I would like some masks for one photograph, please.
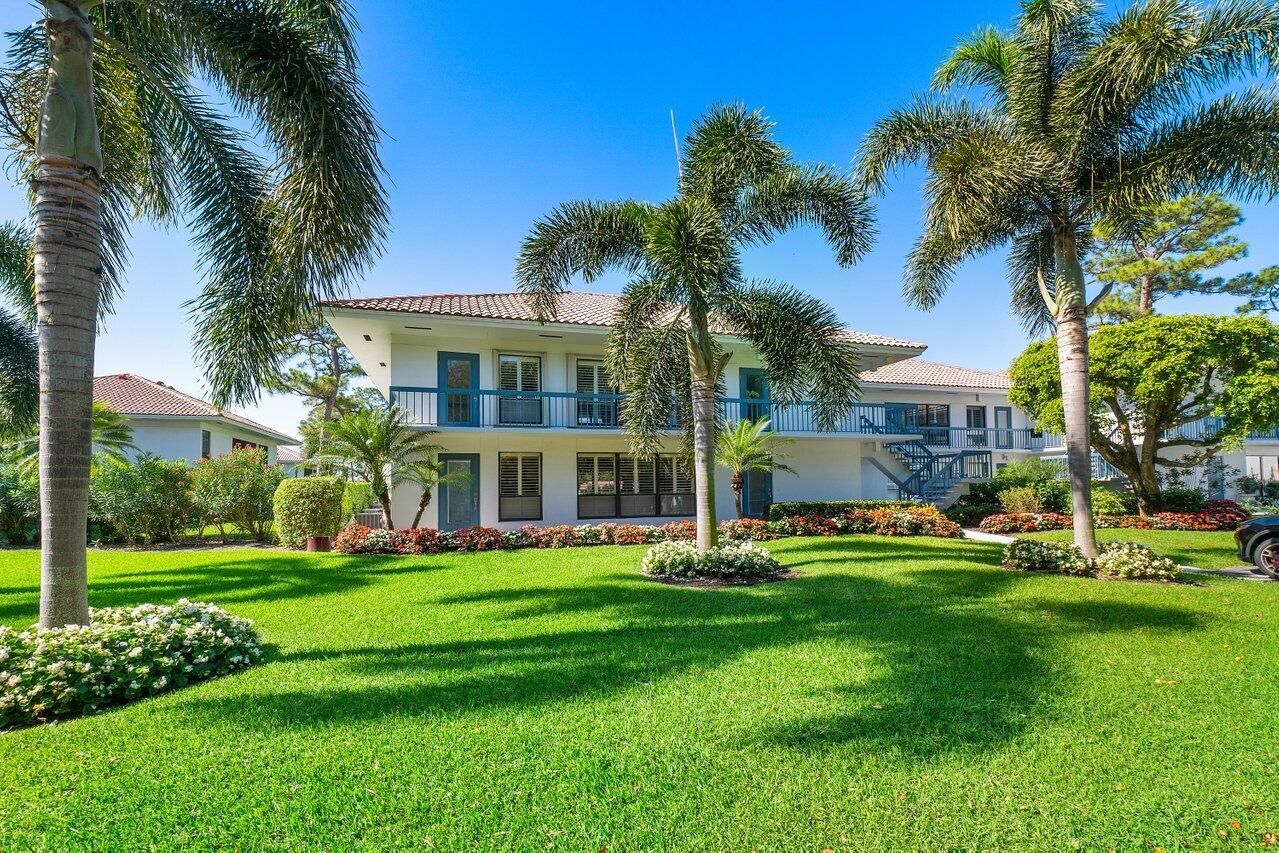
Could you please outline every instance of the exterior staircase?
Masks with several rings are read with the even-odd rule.
[[[964,450],[952,452],[937,453],[921,439],[887,442],[883,447],[911,473],[904,480],[890,474],[882,465],[876,465],[897,484],[902,497],[931,503],[948,504],[955,486],[972,479],[988,479],[992,474],[992,459],[990,450]],[[863,429],[868,432],[887,433],[888,429],[874,424],[863,417]]]

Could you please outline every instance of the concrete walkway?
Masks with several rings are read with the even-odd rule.
[[[1217,570],[1213,569],[1205,569],[1183,565],[1178,566],[1185,572],[1200,575],[1224,577],[1240,580],[1259,581],[1268,581],[1272,579],[1265,575],[1255,571],[1249,566],[1240,566]],[[1005,545],[1014,541],[1015,537],[1011,536],[987,533],[979,530],[966,528],[962,530],[963,537],[970,540]]]

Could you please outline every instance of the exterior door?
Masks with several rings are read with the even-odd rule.
[[[576,403],[577,425],[581,427],[612,428],[618,425],[617,411],[618,402],[602,361],[594,359],[578,359],[576,363],[575,378],[578,397]]]
[[[770,396],[766,372],[758,368],[739,368],[740,393],[743,400],[741,416],[754,422],[762,418],[771,418]],[[772,500],[772,472],[748,471],[743,474],[743,513],[750,517],[762,517],[768,505]]]
[[[439,459],[446,473],[466,472],[470,479],[456,484],[446,484],[440,488],[439,501],[439,529],[444,532],[478,525],[480,521],[479,497],[480,493],[480,456],[476,454],[440,454]]]
[[[441,425],[460,426],[479,426],[479,354],[440,352],[438,356],[439,364],[439,387],[441,391],[438,404],[438,420]]]
[[[986,432],[987,424],[986,415],[987,411],[985,406],[975,405],[969,405],[966,410],[967,442],[967,447],[984,447],[988,445]]]
[[[1012,415],[1011,407],[995,406],[994,411],[995,442],[997,448],[1008,449],[1013,448]]]
[[[541,391],[541,358],[537,356],[502,354],[498,356],[498,390],[503,392],[499,397],[499,424],[510,426],[540,426],[543,422],[543,409]]]

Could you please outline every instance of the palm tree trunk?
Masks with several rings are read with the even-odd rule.
[[[693,445],[695,473],[695,494],[697,529],[696,544],[699,552],[704,552],[716,546],[718,537],[715,510],[715,462],[714,458],[715,442],[715,380],[713,374],[703,369],[695,369],[692,378],[692,395]]]
[[[37,147],[38,161],[32,180],[35,227],[33,247],[39,348],[40,417],[39,456],[41,521],[41,566],[40,627],[87,623],[89,617],[86,569],[87,508],[91,457],[92,383],[102,248],[100,187],[101,159],[92,90],[92,29],[82,9],[59,0],[46,0],[46,27],[49,51],[49,74]]]
[[[1060,229],[1054,233],[1054,256],[1057,274],[1057,338],[1064,413],[1068,471],[1071,492],[1075,543],[1088,558],[1095,558],[1098,554],[1091,503],[1091,452],[1089,434],[1089,387],[1088,344],[1085,287],[1073,229]]]
[[[741,472],[735,471],[732,475],[730,483],[734,495],[736,514],[739,519],[743,518],[743,476]]]
[[[419,527],[421,519],[431,500],[431,489],[424,489],[422,497],[410,528],[415,528]]]
[[[392,518],[392,513],[391,502],[389,494],[386,490],[380,490],[377,496],[382,510],[384,525],[387,530],[394,530]]]

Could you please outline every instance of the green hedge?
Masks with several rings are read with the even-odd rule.
[[[346,483],[342,478],[330,476],[312,476],[284,480],[276,490],[274,498],[274,514],[280,543],[289,548],[302,548],[310,536],[336,536],[345,520],[342,514]]]
[[[370,484],[366,482],[355,482],[347,481],[341,511],[343,522],[349,520],[356,514],[369,508],[372,501],[372,489]]]
[[[918,507],[918,503],[913,501],[857,499],[847,500],[797,501],[778,502],[769,506],[766,513],[768,520],[775,521],[790,517],[806,515],[819,515],[834,517],[853,510],[866,511],[887,508],[905,508]]]

